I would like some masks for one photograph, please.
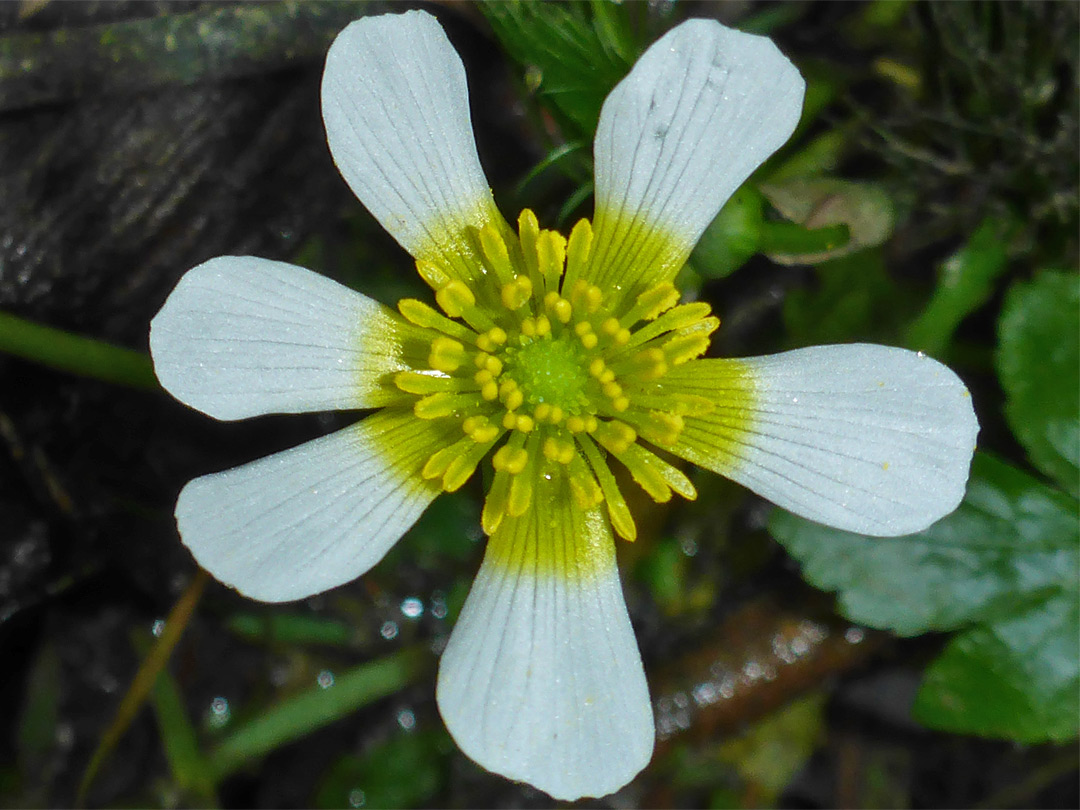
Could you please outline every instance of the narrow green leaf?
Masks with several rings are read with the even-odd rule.
[[[104,381],[144,389],[155,389],[159,388],[149,357],[145,354],[29,321],[7,313],[0,312],[0,352],[4,352],[63,371]]]
[[[967,243],[941,265],[936,288],[926,309],[908,326],[904,343],[910,348],[924,351],[932,355],[942,355],[963,318],[983,305],[992,294],[994,282],[1007,267],[1006,239],[1009,226],[998,220],[987,217],[976,230]]]
[[[338,808],[350,805],[383,808],[407,808],[424,806],[436,797],[446,780],[444,763],[446,753],[454,747],[443,730],[402,734],[374,747],[359,756],[349,754],[338,758],[325,775],[315,797],[314,806],[321,808]]]
[[[332,686],[324,688],[317,686],[281,701],[263,711],[249,721],[238,726],[222,738],[210,754],[215,776],[220,779],[234,771],[245,763],[263,756],[281,746],[305,736],[315,730],[349,715],[361,708],[394,693],[426,676],[432,663],[431,653],[425,647],[413,647],[356,667],[336,676]]]
[[[226,620],[226,625],[231,632],[250,640],[288,644],[317,644],[335,646],[348,646],[356,642],[357,634],[353,627],[343,622],[302,614],[286,614],[273,612],[264,614],[246,613],[235,613]]]
[[[773,258],[784,254],[783,263],[795,263],[788,258],[792,255],[813,254],[829,254],[838,255],[840,250],[851,242],[850,228],[845,224],[838,224],[815,228],[807,228],[790,222],[762,222],[760,226],[760,245],[762,252],[768,253]]]
[[[1011,429],[1028,452],[1032,464],[1075,495],[1080,495],[1080,337],[1080,278],[1074,273],[1045,271],[1031,281],[1016,284],[1006,296],[998,326],[999,344],[996,357],[998,374],[1006,394],[1005,415]]]

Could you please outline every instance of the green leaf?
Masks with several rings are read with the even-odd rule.
[[[958,628],[974,621],[1007,617],[1020,604],[1029,604],[1068,585],[1077,573],[1079,532],[1074,499],[1049,488],[1028,475],[981,452],[975,458],[966,498],[955,512],[920,533],[896,538],[869,537],[835,530],[775,509],[769,524],[770,531],[802,565],[804,577],[818,588],[838,592],[841,613],[854,621],[905,635]]]
[[[1011,225],[992,218],[986,218],[965,245],[945,261],[939,269],[937,286],[927,307],[909,326],[906,333],[905,344],[910,348],[938,356],[942,355],[963,318],[983,305],[993,293],[993,283],[1007,267],[1006,238]]]
[[[334,646],[351,646],[357,643],[358,635],[355,628],[343,622],[304,614],[271,612],[259,613],[245,613],[235,613],[227,619],[226,625],[230,631],[249,640],[287,644],[314,644]]]
[[[478,5],[497,37],[510,56],[531,71],[538,86],[537,95],[572,124],[576,135],[591,139],[596,127],[601,106],[608,93],[628,71],[639,51],[639,45],[630,39],[626,8],[595,6],[591,14],[581,5],[522,2],[501,2]]]
[[[1066,595],[1058,595],[1005,620],[971,630],[954,638],[941,656],[930,665],[915,702],[914,713],[917,719],[929,726],[948,731],[1007,738],[1027,743],[1051,741],[1063,742],[1076,737],[1080,729],[1080,607],[1076,590]]]
[[[329,688],[315,687],[283,700],[263,711],[248,722],[238,726],[222,739],[210,755],[216,778],[222,778],[252,759],[256,759],[283,745],[298,739],[325,725],[348,716],[360,708],[396,692],[424,676],[431,662],[431,655],[425,648],[407,648],[388,656],[356,667],[337,676]]]
[[[907,294],[888,277],[880,249],[872,249],[819,264],[815,269],[819,283],[813,288],[791,290],[783,302],[782,315],[788,334],[788,345],[798,346],[849,341],[854,338],[888,341],[894,329],[904,318],[909,306]]]
[[[444,732],[424,732],[402,735],[374,747],[361,756],[347,755],[336,760],[323,779],[313,802],[317,808],[337,808],[349,806],[363,806],[379,808],[409,808],[427,805],[439,792],[445,780],[445,753],[453,747]]]
[[[763,184],[760,191],[785,218],[811,231],[841,225],[847,226],[850,236],[849,240],[832,242],[824,247],[801,250],[801,246],[778,245],[775,249],[764,248],[773,260],[783,264],[813,264],[853,253],[882,244],[892,232],[894,217],[892,201],[879,185],[855,182],[826,177],[796,178]]]
[[[838,592],[840,612],[854,621],[908,636],[927,631],[967,628],[932,666],[920,696],[920,719],[942,728],[1030,741],[1060,739],[1075,733],[1077,714],[1062,697],[1071,688],[1073,702],[1080,687],[1080,662],[1077,599],[1080,570],[1080,529],[1077,500],[994,458],[977,453],[967,494],[958,509],[923,532],[900,538],[875,538],[836,531],[776,509],[769,530],[802,565],[805,578],[818,587]],[[1049,724],[1045,719],[1055,712],[1070,715]]]
[[[1074,494],[1080,494],[1080,324],[1080,277],[1073,273],[1045,271],[1031,281],[1016,284],[1006,297],[998,326],[999,344],[996,357],[998,374],[1006,394],[1005,415],[1011,429],[1028,452],[1032,464]]]
[[[763,214],[764,200],[760,193],[750,186],[744,185],[731,197],[701,236],[692,254],[691,260],[695,268],[704,278],[725,278],[736,270],[759,251]]]

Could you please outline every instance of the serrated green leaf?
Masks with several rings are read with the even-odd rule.
[[[1011,618],[966,632],[952,640],[942,655],[930,665],[914,706],[915,717],[927,725],[943,730],[1007,738],[1026,743],[1061,742],[1077,737],[1080,726],[1080,606],[1075,593],[1055,596]]]
[[[993,291],[993,283],[1007,267],[1006,238],[1011,225],[989,217],[976,230],[967,243],[941,265],[936,288],[926,308],[908,327],[905,342],[908,347],[935,355],[942,354],[961,320],[988,300]]]
[[[840,612],[854,621],[905,635],[955,629],[974,622],[1004,619],[1017,610],[1070,586],[1077,575],[1080,539],[1075,500],[1048,487],[1032,477],[981,452],[975,458],[966,498],[955,512],[920,533],[898,538],[877,538],[838,531],[775,509],[769,525],[771,532],[802,565],[804,577],[818,588],[838,592]]]
[[[1006,394],[1005,415],[1011,429],[1028,452],[1032,464],[1075,495],[1080,495],[1080,277],[1072,273],[1046,271],[1031,281],[1016,284],[1006,297],[998,327],[999,345],[996,357],[998,374]]]

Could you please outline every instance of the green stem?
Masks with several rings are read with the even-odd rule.
[[[145,354],[29,321],[7,313],[0,312],[0,352],[4,352],[63,371],[140,389],[157,389],[158,385],[149,357]]]
[[[792,255],[822,253],[842,246],[850,241],[850,232],[847,224],[839,224],[811,230],[790,222],[762,222],[760,233],[760,250],[764,253],[788,254]]]

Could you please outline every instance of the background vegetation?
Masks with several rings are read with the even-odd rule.
[[[723,320],[712,351],[744,356],[825,342],[874,341],[924,351],[954,367],[971,388],[982,429],[968,494],[958,512],[916,536],[885,541],[829,530],[786,514],[720,478],[695,470],[698,501],[670,506],[638,501],[639,541],[618,544],[626,594],[654,696],[660,744],[648,770],[604,806],[1076,807],[1080,678],[1080,327],[1077,82],[1080,7],[1072,3],[581,3],[431,4],[467,64],[481,157],[505,213],[530,205],[548,227],[591,214],[591,139],[603,98],[650,42],[687,16],[708,16],[774,38],[808,78],[807,108],[795,137],[743,186],[706,232],[679,282],[688,295],[708,300]],[[147,323],[184,270],[215,254],[250,253],[298,262],[385,301],[425,293],[407,258],[351,196],[332,165],[321,128],[317,87],[326,46],[349,19],[386,10],[387,3],[65,3],[25,0],[0,6],[0,664],[0,806],[546,806],[546,796],[483,772],[454,748],[434,708],[434,669],[483,552],[477,514],[482,485],[440,500],[368,576],[317,598],[275,607],[250,602],[201,575],[177,538],[171,513],[177,491],[188,478],[262,456],[345,424],[357,415],[274,417],[223,426],[184,408],[158,389],[145,354]]]

